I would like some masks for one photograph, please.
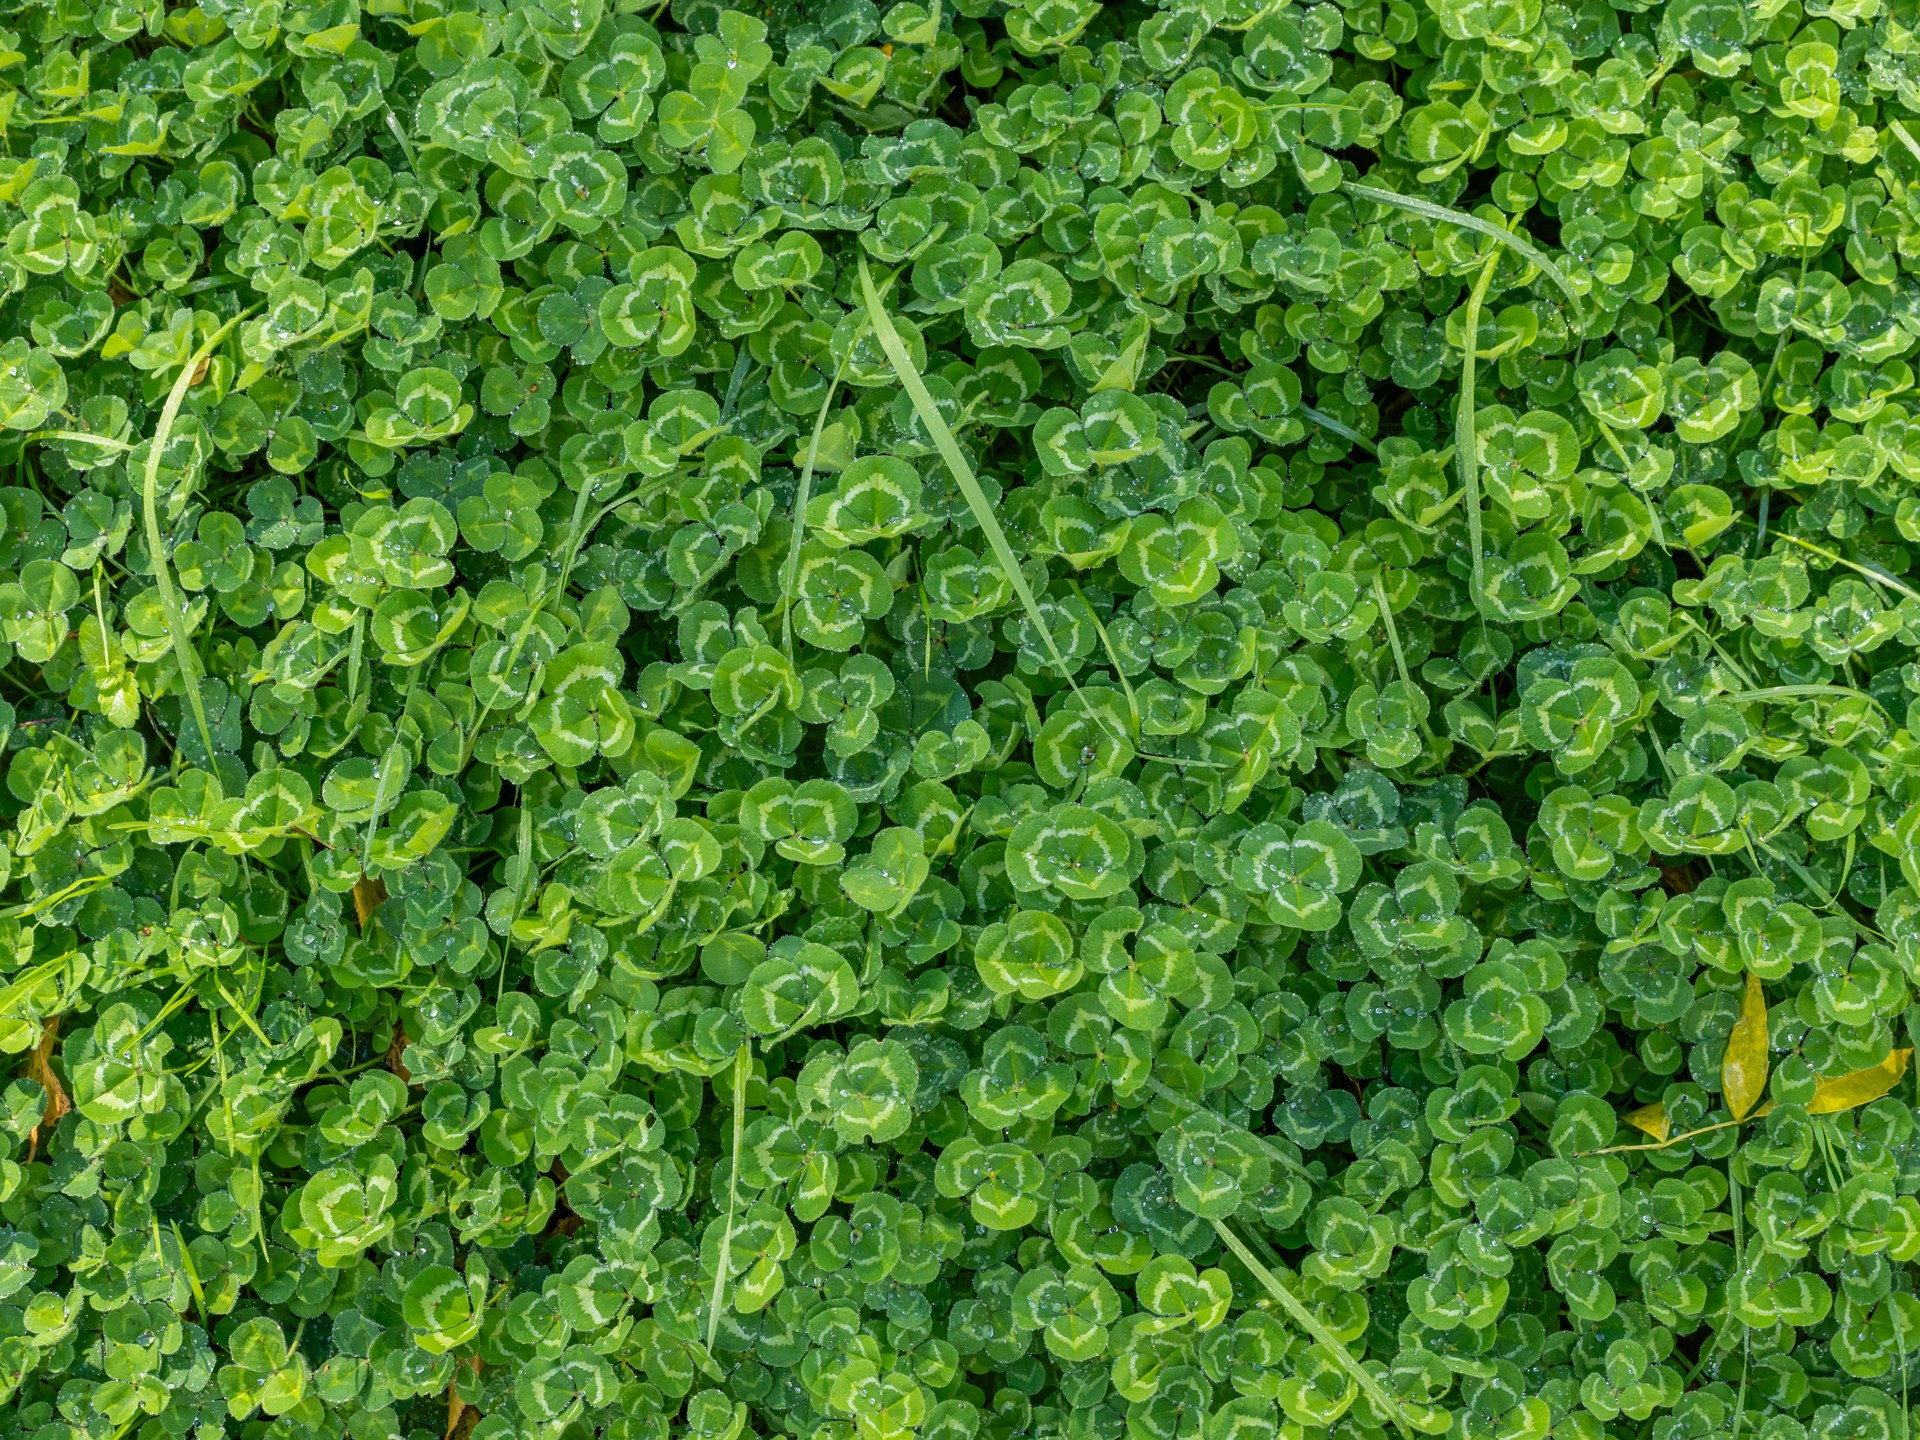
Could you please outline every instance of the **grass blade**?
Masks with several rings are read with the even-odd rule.
[[[127,441],[81,431],[55,430],[37,431],[26,438],[30,440],[71,442],[93,444],[119,452],[129,451],[137,447]]]
[[[1022,607],[1044,641],[1049,659],[1065,678],[1074,695],[1085,699],[1072,668],[1062,655],[988,499],[950,428],[944,421],[884,307],[862,255],[858,267],[868,319],[893,370],[958,485],[998,564],[1007,576]],[[1144,759],[1197,768],[1224,769],[1223,763],[1137,752]],[[1114,731],[1090,703],[1085,712],[1113,738],[1133,747],[1133,740]]]
[[[1892,130],[1916,158],[1920,158],[1920,143],[1917,143],[1898,118],[1889,118],[1888,123]]]
[[[1438,221],[1453,224],[1497,240],[1536,267],[1549,278],[1575,308],[1579,306],[1580,296],[1566,275],[1552,259],[1529,241],[1500,225],[1448,207],[1349,180],[1341,187],[1348,193],[1360,198],[1395,207]]]
[[[189,358],[170,390],[146,457],[142,490],[144,526],[156,581],[187,699],[210,765],[214,754],[197,673],[197,659],[190,647],[184,612],[171,578],[158,519],[157,494],[161,458],[195,374],[222,341],[252,311],[246,311],[225,321]]]
[[[862,255],[859,264],[861,287],[869,321],[883,350],[934,444],[953,476],[1024,610],[1043,638],[1050,659],[1072,685],[1073,670],[1060,653],[1010,545],[985,494],[950,428],[946,425],[884,307]]]
[[[843,354],[819,409],[795,495],[789,551],[782,572],[782,649],[790,660],[793,655],[791,624],[794,594],[805,530],[805,514],[809,502],[817,452],[833,396],[844,373],[846,358]]]
[[[1361,448],[1368,454],[1377,456],[1378,450],[1374,442],[1344,423],[1316,409],[1302,404],[1294,408],[1312,423]]]
[[[1214,1227],[1221,1239],[1292,1320],[1335,1359],[1376,1406],[1389,1416],[1404,1436],[1411,1436],[1413,1428],[1399,1402],[1387,1392],[1375,1376],[1364,1368],[1346,1347],[1277,1276],[1258,1260],[1237,1234],[1222,1220],[1215,1220]]]
[[[1500,253],[1496,251],[1490,255],[1469,298],[1465,322],[1465,346],[1456,424],[1456,455],[1462,482],[1470,542],[1470,596],[1477,610],[1486,613],[1484,577],[1484,544],[1477,469],[1477,384],[1478,324],[1486,293]]]
[[[1833,564],[1837,564],[1891,589],[1905,598],[1920,599],[1920,592],[1877,566],[1850,559],[1829,549],[1814,544],[1785,530],[1776,529],[1774,533],[1777,538],[1809,552]],[[1751,524],[1758,524],[1749,517],[1740,514],[1734,519]]]
[[[746,1083],[751,1063],[751,1045],[743,1041],[734,1061],[732,1080],[731,1162],[728,1179],[726,1216],[710,1302],[706,1341],[706,1349],[711,1355],[717,1337],[726,1282],[729,1277],[730,1253],[734,1234],[737,1197],[737,1179],[743,1147]]]
[[[1088,612],[1094,616],[1093,622],[1097,637],[1120,686],[1128,707],[1131,728],[1130,737],[1137,743],[1141,725],[1140,712],[1136,694],[1118,656],[1106,627],[1088,603]],[[1068,582],[1074,593],[1086,605],[1085,597],[1077,581],[1069,578]]]

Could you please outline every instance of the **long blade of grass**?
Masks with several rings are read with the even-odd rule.
[[[252,311],[244,311],[223,323],[190,357],[171,388],[150,443],[143,476],[143,520],[157,586],[185,693],[210,764],[214,754],[196,667],[197,661],[191,648],[180,599],[173,586],[158,519],[157,494],[162,455],[197,371],[224,339]]]
[[[1478,328],[1482,306],[1500,252],[1491,253],[1470,295],[1465,320],[1465,343],[1456,428],[1456,457],[1462,481],[1470,545],[1470,596],[1477,610],[1485,614],[1484,543],[1478,481],[1476,420],[1477,414],[1477,384]]]
[[[1877,566],[1854,560],[1808,541],[1785,530],[1774,530],[1777,538],[1807,551],[1833,564],[1837,564],[1891,589],[1906,598],[1920,599],[1920,592]],[[1758,525],[1750,516],[1736,515],[1735,521]]]
[[[1909,150],[1916,158],[1920,158],[1920,145],[1897,118],[1890,118],[1888,123],[1893,132],[1898,136]]]
[[[1378,449],[1374,442],[1344,423],[1314,408],[1304,405],[1297,405],[1296,410],[1312,423],[1361,448],[1370,455],[1378,455]]]
[[[1735,1244],[1735,1276],[1744,1277],[1746,1273],[1743,1228],[1743,1197],[1737,1169],[1729,1162],[1728,1176]],[[1743,1429],[1747,1383],[1751,1368],[1749,1349],[1751,1338],[1751,1328],[1743,1324],[1741,1329],[1742,1363],[1740,1385],[1736,1396],[1732,1440],[1738,1440]],[[1903,1367],[1903,1418],[1905,1413],[1904,1396],[1904,1371]],[[1707,1354],[1707,1347],[1702,1346],[1702,1355]],[[1903,1352],[1901,1359],[1904,1367],[1905,1357]]]
[[[1249,1138],[1283,1168],[1310,1179],[1319,1179],[1298,1160],[1272,1144],[1269,1140],[1201,1105],[1150,1075],[1145,1082],[1148,1089],[1161,1098],[1182,1108],[1189,1114],[1197,1115],[1218,1123],[1224,1128],[1230,1128]]]
[[[127,441],[81,431],[55,430],[36,431],[27,439],[87,443],[120,452],[129,451],[137,447]]]
[[[795,586],[805,529],[805,514],[809,502],[817,452],[833,396],[844,373],[846,357],[842,355],[819,409],[795,495],[790,543],[782,575],[782,595],[784,606],[782,617],[782,650],[791,659],[793,654],[791,623]]]
[[[1891,720],[1898,720],[1882,702],[1867,692],[1848,687],[1828,684],[1803,684],[1774,686],[1723,694],[1714,698],[1729,704],[1738,704],[1782,698],[1824,698],[1829,696],[1862,700],[1872,705]]]
[[[737,1195],[737,1178],[743,1147],[746,1084],[751,1062],[751,1046],[743,1043],[735,1058],[732,1080],[732,1108],[731,1161],[728,1180],[726,1215],[710,1302],[706,1346],[709,1353],[713,1351],[719,1326],[725,1286],[729,1273],[731,1247],[734,1235]]]
[[[1412,1427],[1400,1403],[1386,1391],[1375,1376],[1364,1368],[1333,1332],[1271,1271],[1259,1260],[1225,1221],[1215,1220],[1214,1227],[1221,1239],[1289,1317],[1332,1357],[1355,1381],[1376,1407],[1388,1415],[1404,1436],[1412,1436]]]
[[[1061,654],[1003,530],[963,451],[935,404],[891,320],[872,281],[863,255],[858,262],[862,292],[869,320],[887,358],[962,493],[1021,604],[1042,637],[1050,660],[1071,683],[1073,671]]]
[[[1089,604],[1088,611],[1094,616],[1093,622],[1097,637],[1120,685],[1128,707],[1132,735],[1136,740],[1140,733],[1141,719],[1137,696],[1121,663],[1107,630]],[[1068,582],[1077,597],[1086,603],[1077,581],[1070,578]]]
[[[1346,181],[1342,187],[1349,194],[1464,228],[1495,239],[1535,266],[1551,280],[1573,306],[1578,307],[1580,296],[1564,272],[1548,255],[1523,237],[1497,224],[1451,208],[1354,181]]]
[[[1075,695],[1084,699],[1072,667],[1062,655],[1022,571],[1009,541],[955,436],[942,417],[888,315],[862,256],[859,262],[862,293],[870,323],[893,370],[952,475],[1030,621],[1041,635],[1049,658]],[[1206,769],[1226,769],[1221,762],[1139,752],[1142,759]],[[1115,733],[1094,706],[1087,704],[1086,713],[1115,739],[1133,745],[1128,737]]]

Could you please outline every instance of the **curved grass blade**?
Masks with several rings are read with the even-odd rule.
[[[706,1341],[706,1349],[711,1355],[717,1338],[725,1286],[730,1266],[730,1252],[734,1234],[737,1197],[737,1179],[743,1147],[746,1083],[751,1065],[751,1046],[744,1041],[735,1057],[732,1080],[731,1162],[728,1179],[726,1215],[710,1302]]]
[[[1011,546],[985,494],[950,428],[945,423],[891,320],[872,281],[863,255],[858,263],[861,287],[869,321],[889,362],[941,456],[953,476],[1024,610],[1043,638],[1050,660],[1071,683],[1072,669],[1061,655]]]
[[[34,432],[28,436],[28,440],[57,441],[94,444],[119,452],[129,451],[137,447],[127,441],[81,431],[74,431],[54,429]]]
[[[844,373],[846,358],[843,354],[820,406],[795,495],[790,545],[782,573],[782,649],[790,660],[793,654],[791,623],[794,593],[805,529],[805,513],[809,502],[817,452],[833,396]]]
[[[1470,542],[1470,596],[1477,610],[1485,614],[1484,541],[1479,491],[1476,424],[1477,410],[1477,386],[1478,326],[1485,295],[1498,260],[1497,250],[1488,258],[1470,296],[1465,319],[1465,343],[1456,425],[1456,456],[1462,482]]]
[[[1497,240],[1536,267],[1551,280],[1573,306],[1578,307],[1580,296],[1566,275],[1552,259],[1529,241],[1499,225],[1448,207],[1354,181],[1346,181],[1342,187],[1348,194],[1405,210],[1435,220],[1454,224]]]
[[[1044,640],[1048,656],[1076,696],[1082,695],[1073,670],[1061,654],[1002,527],[956,439],[934,403],[884,307],[862,255],[859,266],[862,293],[870,323],[893,370],[960,489],[1025,612]],[[1182,766],[1210,769],[1227,768],[1220,762],[1141,753],[1141,758]],[[1086,711],[1111,735],[1112,731],[1090,705]],[[1115,733],[1115,740],[1128,739]]]
[[[1378,456],[1378,449],[1374,442],[1345,424],[1322,412],[1306,405],[1297,405],[1296,409],[1302,416],[1314,424],[1343,439],[1360,447],[1370,455]]]
[[[210,764],[213,750],[197,673],[197,659],[190,647],[184,613],[171,579],[157,513],[157,490],[161,458],[196,372],[225,338],[252,311],[244,311],[223,323],[188,359],[170,390],[150,444],[144,471],[142,491],[144,526],[155,577],[186,696]]]
[[[1292,1320],[1331,1356],[1355,1381],[1359,1387],[1378,1408],[1390,1417],[1403,1436],[1411,1436],[1413,1428],[1399,1402],[1387,1392],[1376,1377],[1362,1366],[1342,1342],[1277,1276],[1258,1260],[1237,1234],[1224,1221],[1216,1220],[1213,1225],[1221,1239]]]

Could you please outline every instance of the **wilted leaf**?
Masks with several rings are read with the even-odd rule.
[[[1807,1106],[1809,1114],[1827,1114],[1846,1110],[1867,1104],[1889,1093],[1905,1074],[1912,1057],[1912,1049],[1895,1049],[1884,1062],[1837,1077],[1820,1079]]]
[[[1759,978],[1749,970],[1745,975],[1741,1009],[1728,1040],[1721,1067],[1721,1089],[1730,1114],[1737,1120],[1745,1118],[1765,1092],[1769,1063],[1769,1045],[1767,1005]]]
[[[1653,1103],[1628,1112],[1624,1117],[1628,1124],[1651,1136],[1655,1140],[1664,1143],[1670,1137],[1671,1127],[1664,1103]]]

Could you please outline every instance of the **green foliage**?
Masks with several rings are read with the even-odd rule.
[[[1920,4],[1915,0],[771,0],[132,4],[21,0],[0,40],[0,1440],[1383,1440],[1911,1440],[1920,1355],[1920,400]]]

